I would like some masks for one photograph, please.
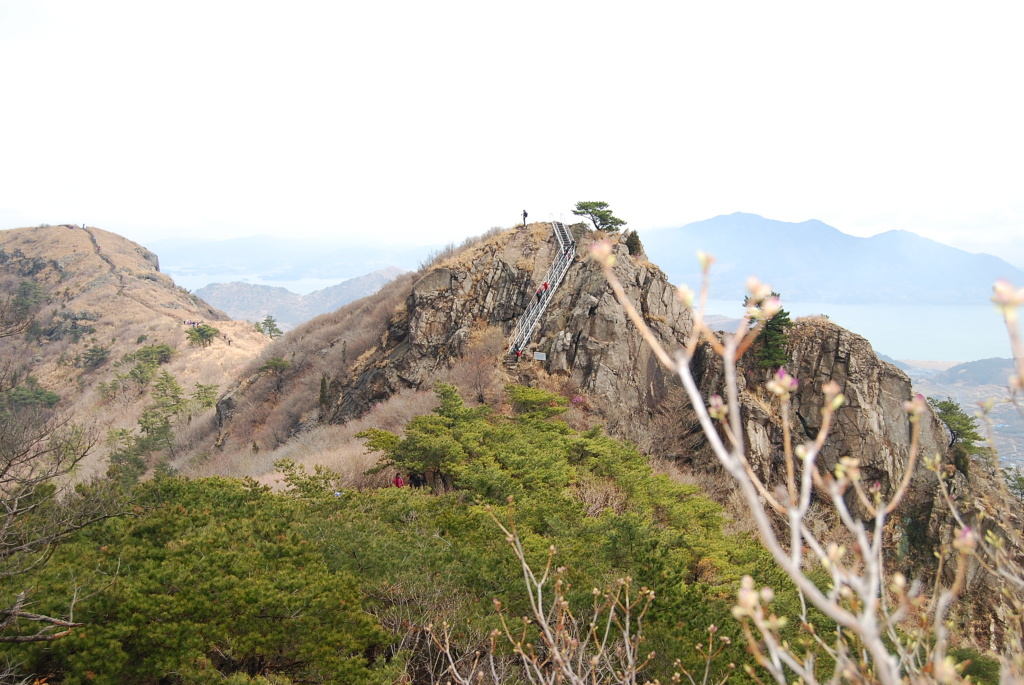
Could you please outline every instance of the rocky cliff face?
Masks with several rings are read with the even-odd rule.
[[[878,359],[867,340],[822,318],[797,320],[790,332],[787,370],[801,382],[790,402],[794,445],[813,440],[821,426],[822,386],[835,380],[847,400],[836,414],[818,462],[823,470],[831,472],[842,456],[859,458],[864,480],[881,484],[883,495],[893,493],[905,476],[911,440],[911,423],[902,405],[913,393],[909,376],[894,366]],[[756,367],[752,359],[744,358],[740,377],[745,433],[751,465],[766,481],[777,482],[777,474],[784,472],[782,426],[776,401],[762,387],[769,373]],[[897,512],[910,538],[935,526],[934,515],[942,516],[941,505],[936,509],[937,476],[923,467],[923,456],[947,455],[948,441],[946,429],[930,410],[921,419],[919,458],[903,505]],[[723,392],[721,362],[709,354],[702,357],[701,387],[705,395]],[[859,505],[851,494],[847,504],[859,513]]]
[[[903,479],[908,461],[911,422],[902,405],[912,394],[910,379],[905,373],[892,365],[879,360],[865,339],[825,320],[811,320],[795,326],[790,337],[789,354],[793,371],[809,381],[794,397],[794,409],[798,428],[809,441],[820,427],[821,386],[830,379],[836,381],[846,396],[846,404],[838,411],[822,456],[822,464],[831,471],[841,456],[852,455],[860,459],[864,478],[881,483],[884,492],[891,492]],[[936,475],[919,467],[912,478],[903,515],[926,518],[930,515],[937,484]],[[949,444],[944,426],[930,411],[921,417],[919,456],[945,455]]]
[[[438,265],[414,284],[403,308],[393,316],[376,352],[355,370],[353,382],[333,388],[339,397],[329,419],[339,423],[359,415],[403,387],[418,387],[442,364],[449,363],[463,353],[475,326],[485,325],[500,326],[507,334],[533,298],[559,248],[549,224],[537,224],[498,235],[479,246]],[[512,373],[528,374],[534,352],[543,352],[548,359],[540,363],[547,372],[569,376],[581,389],[594,396],[609,415],[653,415],[670,379],[657,365],[638,331],[627,321],[598,267],[587,257],[586,246],[593,237],[582,225],[572,227],[579,254],[555,293],[546,312],[523,355],[524,363]],[[629,295],[637,302],[646,319],[670,346],[679,345],[691,326],[690,315],[679,305],[667,280],[655,265],[630,258],[624,245],[615,248],[621,259],[616,269]]]
[[[434,268],[416,282],[401,309],[394,314],[376,350],[364,359],[344,386],[337,385],[330,421],[342,422],[359,415],[403,387],[418,387],[441,366],[461,356],[474,326],[484,323],[509,331],[528,304],[558,248],[548,224],[539,224],[505,233]],[[661,368],[634,326],[628,322],[599,269],[585,254],[593,234],[580,225],[572,228],[580,253],[553,298],[523,357],[525,361],[511,372],[527,383],[536,367],[570,378],[610,427],[628,425],[646,427],[666,406],[666,397],[679,380]],[[830,471],[842,455],[860,458],[866,478],[879,482],[886,494],[899,485],[906,467],[910,441],[910,424],[901,404],[912,396],[910,380],[900,369],[879,360],[866,340],[823,319],[799,321],[792,330],[789,351],[791,372],[802,381],[792,400],[796,441],[812,440],[820,424],[821,388],[829,379],[838,382],[848,402],[838,413],[821,458],[822,466]],[[624,245],[617,245],[615,270],[626,291],[667,350],[679,348],[692,328],[692,315],[679,304],[665,275],[646,259],[630,257]],[[747,359],[740,383],[751,463],[770,482],[782,465],[782,431],[777,409],[762,387],[767,375]],[[936,480],[918,461],[902,516],[926,524],[932,516]],[[705,396],[722,391],[721,362],[706,350],[693,364]],[[929,411],[922,423],[921,455],[945,454],[947,444],[944,426]],[[545,361],[533,362],[533,351],[546,353]],[[697,468],[715,468],[715,464],[693,464]]]

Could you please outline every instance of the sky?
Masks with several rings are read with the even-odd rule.
[[[1024,268],[1024,98],[1020,89],[1024,42],[1018,38],[1024,7],[1018,2],[601,2],[421,2],[305,2],[2,0],[0,9],[0,229],[52,223],[84,223],[120,233],[140,243],[173,236],[220,238],[265,234],[321,239],[330,244],[438,245],[516,223],[525,208],[531,220],[568,219],[577,200],[602,200],[640,233],[743,210],[783,221],[819,220],[860,237],[900,228],[973,252],[990,252]]]

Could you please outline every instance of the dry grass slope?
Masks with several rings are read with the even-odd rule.
[[[157,270],[157,257],[143,247],[105,230],[57,225],[0,231],[0,291],[5,295],[15,292],[21,283],[34,283],[42,297],[29,335],[7,338],[0,343],[0,355],[19,378],[31,374],[43,387],[63,396],[59,408],[104,434],[110,428],[132,427],[149,399],[146,393],[125,394],[114,401],[103,399],[98,384],[111,381],[119,370],[115,363],[144,345],[168,344],[178,352],[166,367],[186,389],[196,382],[224,387],[269,341],[246,323],[227,320],[226,316],[174,284],[170,278]],[[206,321],[222,332],[209,348],[199,349],[187,345],[185,320]],[[180,439],[188,445],[200,423],[210,420],[208,415],[180,428]],[[97,451],[86,465],[82,476],[105,468],[102,449]],[[91,369],[81,360],[94,349],[104,350],[107,360]]]

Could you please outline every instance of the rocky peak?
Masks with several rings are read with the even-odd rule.
[[[335,389],[340,397],[329,417],[339,423],[358,416],[403,387],[419,387],[442,364],[449,363],[463,353],[474,328],[483,325],[500,326],[507,335],[531,301],[561,249],[549,223],[504,232],[432,268],[414,284],[403,307],[392,319],[376,353],[355,370],[352,382]],[[577,253],[559,288],[551,296],[551,302],[512,374],[528,375],[532,367],[567,376],[581,389],[600,398],[609,413],[634,414],[639,407],[652,414],[669,378],[657,365],[638,331],[627,321],[598,267],[588,259],[588,246],[596,236],[582,225],[571,226]],[[619,260],[615,271],[653,329],[672,347],[681,343],[691,326],[690,316],[678,302],[662,271],[645,260],[631,258],[622,243],[615,246]],[[533,361],[536,351],[547,356],[545,361]]]
[[[912,426],[903,405],[913,394],[910,378],[897,367],[878,359],[867,340],[819,316],[797,320],[790,331],[787,370],[801,382],[790,400],[794,444],[813,440],[821,426],[821,408],[825,401],[822,387],[831,380],[838,384],[847,401],[836,414],[819,459],[822,469],[831,473],[840,457],[851,456],[860,460],[863,477],[869,483],[879,482],[883,495],[892,493],[902,480],[909,460]],[[782,426],[775,399],[763,388],[769,372],[757,368],[753,360],[745,357],[740,378],[747,444],[752,467],[765,481],[774,481],[773,474],[784,472]],[[936,506],[937,476],[923,467],[923,456],[946,455],[948,444],[945,428],[930,409],[922,418],[918,461],[900,514],[906,522],[915,521],[927,528]],[[721,362],[710,355],[703,356],[701,387],[705,395],[722,392]],[[855,512],[860,507],[851,493],[848,503]]]
[[[360,415],[402,388],[417,387],[431,379],[440,365],[450,363],[463,353],[475,325],[496,325],[508,334],[534,295],[559,247],[549,224],[538,224],[505,232],[432,268],[413,285],[403,308],[395,313],[376,351],[363,360],[338,393],[328,420],[340,423]],[[650,349],[624,313],[597,265],[588,257],[589,244],[599,236],[582,225],[571,227],[578,253],[534,333],[519,365],[511,365],[510,374],[528,384],[539,371],[564,376],[584,394],[612,431],[629,435],[654,430],[658,414],[685,411],[685,405],[665,403],[679,379],[661,368]],[[791,402],[796,440],[812,439],[819,426],[823,383],[834,379],[847,397],[847,405],[839,411],[822,454],[822,466],[830,471],[842,455],[859,457],[866,478],[880,482],[885,494],[898,486],[905,472],[910,442],[910,422],[901,404],[912,396],[911,380],[899,369],[878,359],[867,340],[822,318],[798,320],[789,337],[790,371],[802,381]],[[679,349],[692,330],[692,314],[679,303],[664,273],[642,255],[631,257],[623,243],[614,244],[616,276],[666,350]],[[741,392],[751,463],[770,482],[781,466],[782,430],[777,408],[762,387],[768,372],[757,369],[750,354],[744,361]],[[907,502],[906,515],[927,521],[933,509],[936,480],[918,461]],[[721,361],[706,349],[692,364],[705,396],[722,391]],[[945,454],[948,445],[943,426],[930,411],[922,421],[921,455]],[[716,468],[714,464],[693,464],[698,468]]]

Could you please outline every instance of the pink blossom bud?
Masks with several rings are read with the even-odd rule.
[[[1016,289],[1009,281],[1002,279],[998,279],[993,286],[993,294],[990,300],[998,306],[1010,306],[1015,307],[1024,305],[1024,288]]]
[[[758,604],[758,594],[751,588],[745,587],[741,587],[737,594],[737,608],[746,613],[750,612],[756,608]]]
[[[1024,304],[1024,288],[1019,289],[1015,289],[1013,285],[1006,280],[1000,279],[993,286],[993,293],[991,300],[1002,314],[1007,323],[1011,324],[1015,324],[1017,320],[1017,308]]]
[[[698,260],[701,266],[702,270],[706,272],[715,261],[715,259],[713,256],[702,251],[698,251],[696,254]]]
[[[833,380],[830,380],[822,386],[822,390],[825,396],[826,403],[831,403],[833,398],[840,394],[841,389],[838,383]]]
[[[761,282],[756,276],[749,276],[746,282],[746,286],[752,301],[759,303],[763,301],[770,296],[772,292],[770,286]]]
[[[953,544],[954,548],[964,554],[970,555],[974,553],[978,544],[978,537],[971,527],[965,527],[957,531]]]
[[[927,403],[923,395],[917,392],[912,399],[903,403],[904,410],[915,418],[923,415],[927,409]]]
[[[784,367],[780,367],[766,386],[769,391],[778,396],[786,396],[797,389],[798,385],[797,379],[788,374]]]
[[[841,456],[835,468],[835,473],[837,478],[846,478],[851,481],[857,481],[860,479],[859,464],[859,460],[848,456]]]
[[[610,241],[606,239],[591,244],[591,255],[598,263],[605,267],[611,267],[615,262],[615,257],[612,253],[612,245]]]
[[[950,683],[958,682],[960,679],[957,673],[955,661],[952,656],[947,656],[940,662],[936,664],[933,670],[933,674],[936,681],[944,685]]]
[[[781,300],[777,297],[767,297],[762,304],[761,308],[766,318],[770,318],[776,315],[781,309]]]
[[[677,288],[676,294],[681,303],[688,308],[692,308],[695,297],[694,291],[688,286],[684,284]]]
[[[721,396],[715,394],[710,397],[708,411],[710,416],[715,419],[720,420],[725,418],[727,411]]]

